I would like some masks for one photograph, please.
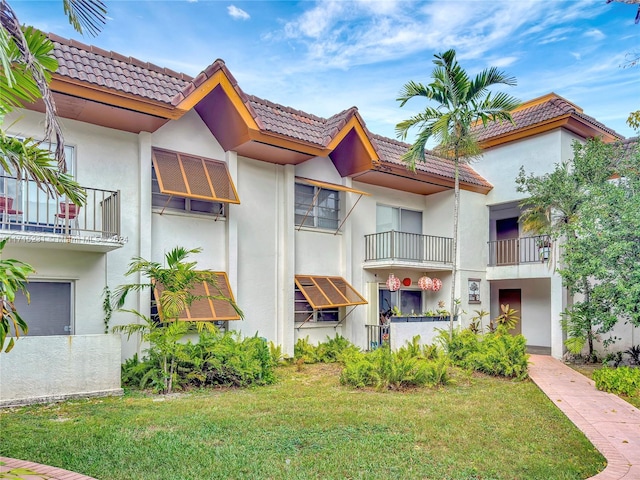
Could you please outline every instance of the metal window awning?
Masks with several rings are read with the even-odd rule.
[[[296,275],[294,280],[296,285],[310,305],[314,310],[330,308],[347,307],[354,307],[333,327],[336,328],[352,313],[356,306],[368,303],[363,296],[356,291],[344,278],[335,276],[312,276]],[[296,328],[300,329],[312,316],[311,314],[301,325]]]
[[[320,189],[327,189],[331,190],[342,191],[359,195],[358,198],[337,228],[334,235],[338,233],[357,204],[363,196],[372,196],[369,193],[349,187],[344,186],[342,185],[319,181],[297,176],[295,182],[314,186],[319,188],[310,205],[305,215],[305,219],[313,208],[318,200]],[[304,224],[304,219],[298,228],[299,231]]]
[[[196,298],[187,309],[183,310],[177,318],[181,321],[221,321],[240,320],[241,318],[238,312],[227,299],[235,303],[233,293],[231,290],[227,274],[224,272],[211,272],[211,280],[198,283],[191,289],[190,293]],[[154,288],[154,296],[160,317],[164,320],[160,301],[163,291],[165,290],[163,285],[159,283],[155,283]]]
[[[305,298],[313,309],[321,309],[342,307],[360,305],[368,303],[363,296],[356,291],[344,278],[335,276],[313,276],[295,275],[295,283]]]
[[[226,163],[221,161],[154,148],[152,152],[152,160],[161,193],[171,195],[206,201],[240,204],[240,202]]]

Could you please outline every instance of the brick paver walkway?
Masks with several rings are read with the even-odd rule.
[[[595,480],[640,480],[640,411],[615,395],[599,391],[594,387],[594,382],[561,362],[549,356],[531,355],[529,372],[532,379],[549,398],[585,435],[591,442],[607,459],[607,468],[591,479]]]
[[[42,475],[45,475],[47,480],[96,480],[94,478],[58,468],[48,466],[26,461],[8,458],[4,457],[0,457],[0,461],[7,465],[0,465],[0,472],[5,472],[17,468],[25,468]],[[21,475],[20,478],[26,480],[42,480],[42,476],[25,475]]]

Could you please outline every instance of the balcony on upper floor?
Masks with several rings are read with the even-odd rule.
[[[453,238],[401,232],[392,230],[369,235],[365,235],[365,255],[364,268],[378,268],[382,269],[396,267],[423,270],[450,270],[452,264]]]
[[[86,204],[81,206],[75,205],[61,196],[44,191],[38,187],[35,181],[8,176],[0,176],[0,239],[8,238],[10,243],[32,246],[67,248],[87,251],[106,252],[123,246],[128,240],[121,235],[120,224],[120,192],[83,187],[86,193]]]
[[[492,241],[488,242],[489,251],[487,277],[492,280],[515,278],[546,277],[550,275],[550,268],[554,253],[553,243],[549,236],[543,235],[539,236],[521,237]]]

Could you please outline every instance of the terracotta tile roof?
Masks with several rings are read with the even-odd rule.
[[[254,118],[264,130],[304,141],[324,147],[328,145],[332,137],[327,133],[332,130],[332,126],[327,119],[321,118],[305,112],[288,107],[283,106],[255,96],[248,95],[247,98],[253,112],[255,113]]]
[[[54,55],[59,64],[57,74],[61,76],[102,87],[164,103],[171,104],[171,100],[186,87],[191,77],[156,65],[95,47],[86,45],[76,41],[62,38],[53,34],[48,34],[49,38],[54,44]]]
[[[403,166],[407,165],[402,161],[402,156],[407,152],[411,145],[378,135],[372,134],[370,136],[380,155],[381,161]],[[424,163],[418,163],[415,170],[451,179],[454,178],[454,165],[453,161],[436,156],[433,152],[427,151]],[[459,177],[461,182],[489,187],[493,186],[477,173],[467,164],[460,164]]]
[[[547,101],[539,103],[533,103],[532,106],[519,109],[511,114],[515,124],[508,122],[493,122],[484,127],[480,125],[475,128],[478,140],[482,141],[528,127],[532,127],[541,123],[560,117],[567,115],[572,115],[579,118],[588,123],[617,137],[621,136],[594,118],[584,114],[580,108],[563,98],[553,94]]]
[[[49,33],[49,38],[55,44],[54,55],[59,63],[58,75],[118,92],[157,101],[175,107],[199,86],[221,69],[225,74],[258,125],[263,130],[326,148],[353,116],[357,117],[378,153],[382,162],[404,165],[401,158],[410,145],[369,133],[355,106],[327,118],[323,118],[244,93],[222,60],[217,60],[195,77],[180,73],[110,51],[63,38]],[[453,163],[429,153],[425,164],[418,165],[417,170],[447,178],[453,178]],[[462,165],[460,172],[460,181],[486,186],[491,186],[467,165]]]

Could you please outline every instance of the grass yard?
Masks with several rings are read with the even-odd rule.
[[[281,381],[272,386],[243,390],[206,391],[162,397],[134,393],[121,397],[0,410],[0,455],[29,460],[78,471],[102,480],[160,479],[164,480],[239,479],[505,479],[584,479],[603,469],[606,461],[578,430],[548,400],[533,383],[457,374],[456,384],[439,390],[420,390],[405,392],[356,391],[338,384],[340,366],[320,364],[304,366],[300,373],[292,366],[279,369]]]

